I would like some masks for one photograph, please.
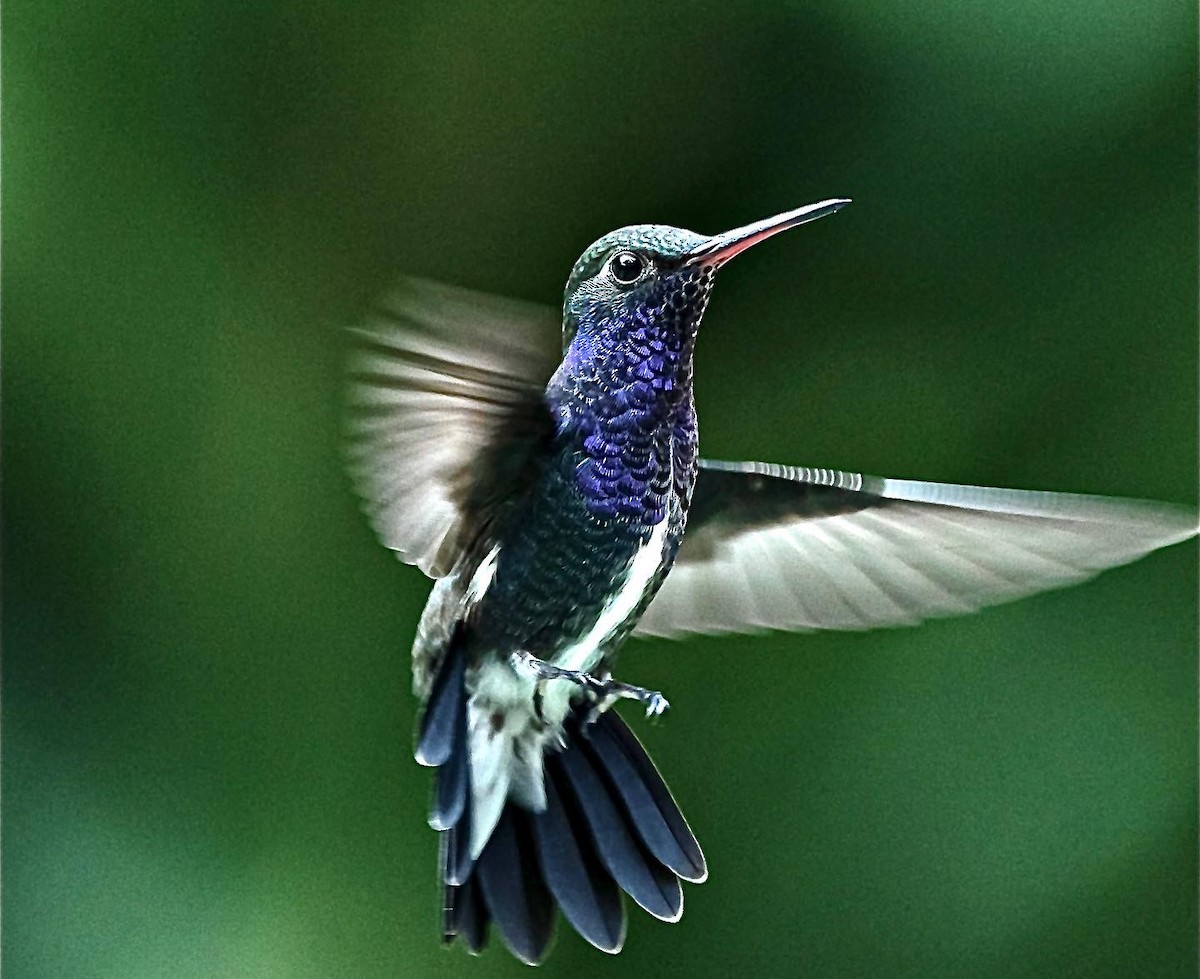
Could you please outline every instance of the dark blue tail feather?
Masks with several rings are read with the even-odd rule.
[[[555,757],[546,757],[546,779],[547,809],[532,818],[541,870],[549,888],[568,922],[589,942],[603,951],[614,953],[621,949],[625,935],[625,914],[619,887],[598,859],[589,832],[569,787],[565,786]]]
[[[459,722],[462,717],[465,703],[465,656],[452,641],[435,677],[420,724],[415,755],[419,764],[432,767],[444,765],[450,757],[456,744],[461,742],[461,726]]]
[[[554,760],[560,763],[583,814],[601,861],[618,884],[638,904],[655,917],[670,921],[677,920],[682,908],[682,893],[677,876],[651,856],[637,835],[626,812],[619,808],[617,800],[587,752],[576,746],[570,746]]]
[[[693,882],[702,882],[707,876],[707,867],[702,851],[664,782],[639,741],[617,715],[607,712],[586,730],[584,744],[615,790],[645,844],[654,856],[681,878]]]

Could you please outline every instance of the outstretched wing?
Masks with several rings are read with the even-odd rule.
[[[433,577],[444,576],[487,523],[532,481],[541,449],[553,435],[553,421],[542,397],[558,361],[560,319],[552,309],[417,279],[405,279],[394,292],[383,299],[363,326],[351,330],[348,457],[354,483],[373,526],[384,544]]]
[[[840,472],[748,462],[736,463],[702,460],[686,534],[675,565],[638,626],[637,634],[662,636],[771,629],[857,629],[914,624],[925,618],[955,615],[1078,581],[1197,534],[1197,514],[1189,508],[1154,502],[887,479]]]

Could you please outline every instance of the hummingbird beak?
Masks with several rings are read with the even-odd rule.
[[[850,202],[850,199],[829,199],[777,215],[709,238],[692,251],[685,260],[684,265],[699,264],[718,268],[735,256],[755,244],[780,232],[834,213]]]

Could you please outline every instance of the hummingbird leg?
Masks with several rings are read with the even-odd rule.
[[[647,717],[661,716],[670,705],[661,692],[652,690],[615,680],[610,677],[602,682],[605,692],[595,707],[592,719],[618,699],[625,698],[637,700],[644,703]]]
[[[619,698],[637,699],[645,705],[647,717],[662,715],[670,705],[661,693],[605,677],[599,678],[585,672],[561,668],[535,657],[523,650],[511,653],[510,662],[517,672],[541,680],[565,679],[578,685],[593,697],[595,702],[589,721],[593,720]]]

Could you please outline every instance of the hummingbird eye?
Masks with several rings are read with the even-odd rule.
[[[612,277],[619,285],[630,285],[636,282],[641,276],[646,266],[646,260],[632,251],[620,251],[613,256],[609,264],[609,270]]]

